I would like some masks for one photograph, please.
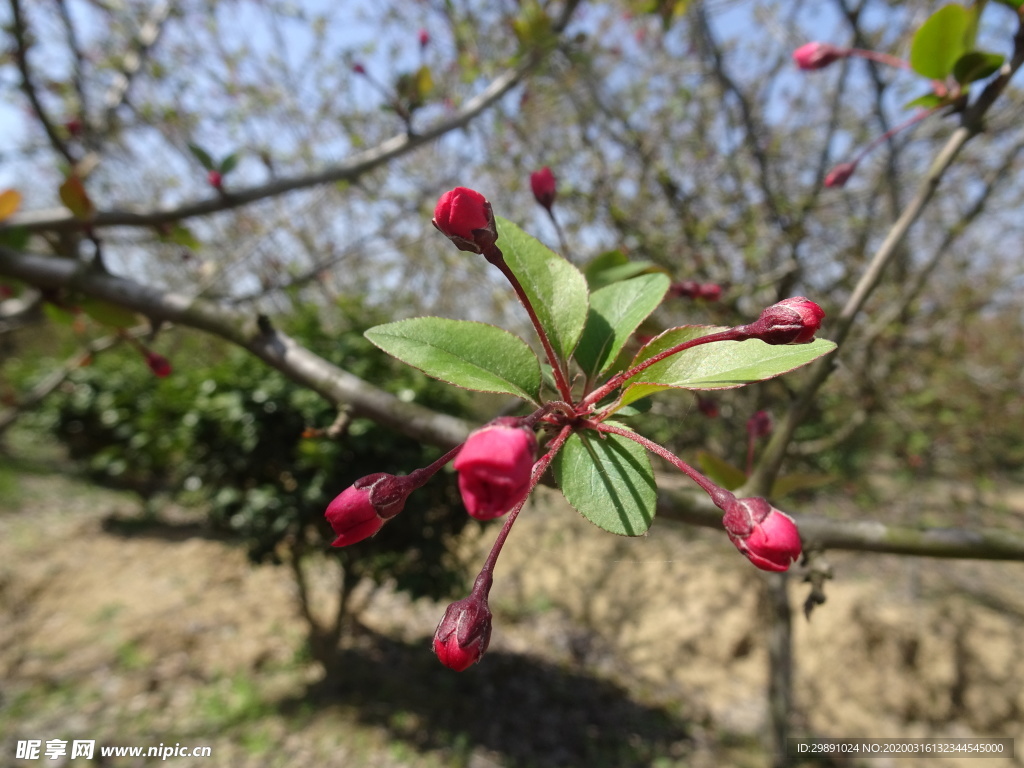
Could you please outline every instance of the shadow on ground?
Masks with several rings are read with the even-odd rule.
[[[534,766],[541,768],[560,766],[648,766],[659,756],[677,757],[691,750],[689,725],[664,708],[641,704],[630,698],[625,688],[527,655],[489,651],[481,663],[460,674],[440,666],[430,649],[429,638],[411,644],[369,632],[360,639],[359,647],[341,652],[333,666],[337,671],[310,688],[304,696],[280,702],[283,711],[310,705],[351,707],[361,722],[386,729],[393,736],[422,751],[442,750],[454,765],[481,749],[498,755],[501,766]]]

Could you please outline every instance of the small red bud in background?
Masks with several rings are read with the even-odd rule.
[[[825,43],[811,42],[797,48],[792,55],[794,61],[800,69],[806,71],[823,69],[838,60],[848,55],[847,50]]]
[[[170,363],[166,358],[159,354],[148,350],[145,354],[145,360],[147,365],[155,376],[159,378],[167,378],[172,372],[172,367]]]
[[[847,162],[836,165],[826,176],[824,182],[824,186],[830,188],[842,188],[853,174],[858,166],[853,162]]]
[[[549,167],[545,165],[542,169],[531,174],[530,179],[532,191],[536,200],[539,204],[550,212],[556,196],[556,179]]]
[[[210,186],[219,191],[223,191],[223,183],[222,174],[216,170],[210,170],[208,173],[208,182]]]
[[[363,64],[358,62],[352,65],[352,71],[356,74],[362,76],[366,76],[367,72]]]
[[[759,569],[769,571],[786,571],[801,554],[802,546],[798,529],[791,517],[771,506],[765,498],[754,497],[734,500],[725,511],[723,524],[733,544]]]
[[[537,450],[537,440],[532,429],[513,425],[519,420],[512,418],[498,420],[472,433],[452,464],[459,474],[459,489],[468,513],[476,519],[489,520],[505,514],[522,501],[530,489],[531,473]]]
[[[722,288],[720,285],[713,283],[706,283],[700,285],[698,297],[706,301],[713,302],[717,301],[720,299],[722,292]]]
[[[719,408],[717,402],[709,398],[697,397],[697,406],[701,413],[708,418],[717,418],[719,415]]]
[[[421,48],[425,48],[429,45],[430,41],[430,37],[429,32],[425,29],[421,28],[418,33],[418,38]]]
[[[445,666],[455,671],[463,671],[479,661],[488,647],[492,626],[492,616],[487,600],[491,579],[490,574],[480,573],[469,597],[450,604],[435,631],[433,642],[434,652]]]
[[[483,195],[469,188],[458,187],[445,193],[439,198],[432,221],[433,225],[450,239],[461,250],[480,253],[495,242],[497,235],[494,219],[490,204]]]
[[[14,295],[14,291],[9,285],[5,284],[0,284],[0,300],[10,298]]]
[[[72,137],[80,137],[83,131],[83,125],[82,120],[76,117],[68,120],[64,123],[64,127]]]
[[[761,438],[770,435],[773,428],[773,421],[771,416],[767,411],[759,410],[748,419],[747,426],[748,435],[752,438]]]

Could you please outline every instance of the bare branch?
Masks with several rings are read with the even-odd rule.
[[[417,440],[442,447],[451,447],[465,440],[471,428],[460,419],[436,413],[416,404],[406,403],[323,359],[255,315],[230,310],[211,302],[169,292],[97,271],[76,260],[25,254],[0,246],[0,273],[23,280],[41,288],[69,288],[135,311],[155,321],[170,322],[205,331],[246,349],[294,381],[313,390],[335,405],[350,404],[355,415],[364,416]]]

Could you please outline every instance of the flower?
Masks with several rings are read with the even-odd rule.
[[[826,176],[824,182],[824,186],[831,188],[842,188],[846,183],[855,171],[857,166],[856,162],[847,162],[836,165]]]
[[[162,378],[168,377],[172,372],[172,367],[169,361],[161,355],[148,350],[145,354],[145,360],[147,365],[155,376]]]
[[[469,188],[457,187],[443,194],[438,201],[432,222],[435,227],[455,243],[461,250],[482,253],[484,248],[491,246],[497,238],[494,219],[490,204],[483,195]]]
[[[406,479],[385,473],[375,473],[356,480],[351,486],[336,497],[328,506],[325,516],[337,536],[331,546],[340,547],[356,543],[377,533],[389,519],[401,512],[411,489]]]
[[[481,573],[469,597],[450,604],[435,631],[433,642],[433,650],[443,664],[455,671],[463,671],[480,660],[488,646],[492,627],[492,615],[487,602],[487,596],[491,581],[489,574]]]
[[[542,169],[531,174],[530,179],[531,187],[535,198],[538,203],[550,212],[556,196],[556,179],[549,167],[545,165]]]
[[[766,343],[774,345],[789,344],[802,344],[811,342],[820,326],[825,314],[819,305],[804,297],[793,297],[777,303],[763,310],[758,320],[743,329],[749,338],[757,338]]]
[[[847,56],[849,51],[826,43],[811,42],[803,45],[796,49],[792,55],[794,61],[801,70],[817,70],[825,68],[838,60]]]
[[[789,516],[773,507],[763,498],[734,499],[728,507],[723,518],[723,524],[729,537],[735,546],[758,568],[767,571],[785,571],[800,556],[802,549],[799,532],[795,523]]]
[[[531,472],[537,449],[536,437],[531,429],[515,425],[519,419],[510,418],[498,420],[471,434],[452,465],[460,473],[458,482],[463,501],[470,515],[481,520],[488,520],[505,514],[525,498],[531,486]]]

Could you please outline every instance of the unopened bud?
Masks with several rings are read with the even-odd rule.
[[[556,180],[550,168],[547,165],[540,170],[532,173],[530,177],[531,189],[538,204],[550,211],[555,200],[556,194]]]
[[[433,225],[451,240],[461,250],[479,253],[492,246],[497,239],[496,226],[490,204],[483,195],[469,188],[458,187],[445,193],[439,198],[432,221]]]
[[[491,579],[489,575],[481,573],[469,597],[450,604],[436,629],[433,641],[434,652],[445,666],[455,671],[463,671],[481,659],[489,644],[492,626],[492,616],[487,600]]]
[[[753,438],[759,438],[768,436],[771,432],[773,428],[773,421],[771,416],[767,411],[759,410],[748,419],[747,426],[748,435]]]
[[[775,508],[764,498],[755,497],[733,500],[726,510],[722,521],[731,541],[757,568],[768,571],[786,571],[801,554],[802,548],[798,529],[792,518]]]
[[[208,182],[210,186],[219,191],[222,191],[223,187],[223,183],[222,174],[216,170],[210,170],[208,173]]]
[[[831,188],[842,188],[856,170],[857,164],[853,162],[845,162],[837,165],[827,174],[824,180],[824,186]]]
[[[797,48],[792,55],[794,61],[801,70],[817,70],[825,68],[840,59],[848,56],[848,50],[836,47],[830,44],[817,42],[811,42]]]
[[[164,357],[157,353],[149,351],[145,355],[145,360],[147,365],[155,376],[162,378],[168,377],[172,372],[172,367],[169,361]]]
[[[507,513],[524,499],[531,487],[531,475],[537,449],[537,440],[532,429],[518,425],[516,418],[504,418],[496,421],[472,433],[454,461],[453,466],[459,473],[458,484],[463,501],[470,515],[481,520],[489,520]]]
[[[792,344],[802,344],[811,342],[820,326],[825,314],[819,305],[804,297],[793,297],[774,304],[763,311],[758,320],[742,328],[747,338],[756,338],[771,345]]]
[[[337,537],[331,545],[339,547],[356,543],[377,533],[386,521],[401,512],[408,496],[413,489],[407,479],[386,473],[375,473],[357,480],[330,503],[325,514]]]

